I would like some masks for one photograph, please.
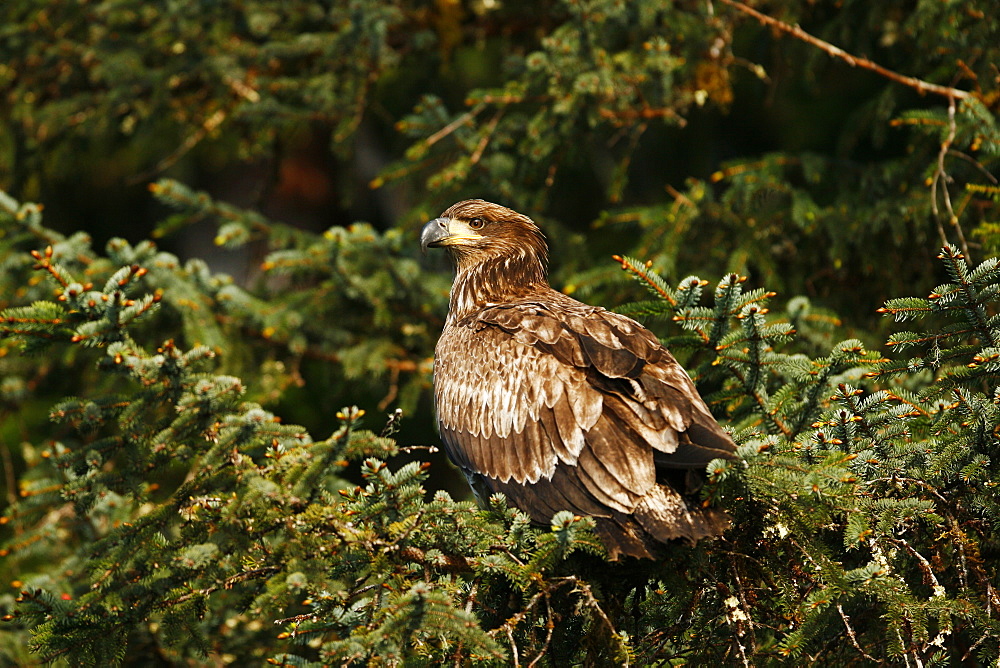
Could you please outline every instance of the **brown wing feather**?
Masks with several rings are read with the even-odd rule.
[[[475,322],[446,329],[438,343],[435,362],[435,396],[439,423],[448,453],[457,462],[464,462],[463,468],[504,481],[533,482],[542,477],[550,477],[559,459],[575,464],[584,439],[574,436],[571,428],[559,422],[576,422],[577,416],[567,397],[567,384],[584,382],[583,373],[565,365],[555,358],[495,327],[477,328]],[[579,412],[586,418],[588,404],[598,403],[588,411],[599,413],[600,394],[594,392],[589,401],[581,398]],[[570,437],[553,444],[553,436],[564,431]],[[540,420],[555,429],[539,428]]]
[[[609,405],[617,405],[619,417],[627,421],[655,451],[673,453],[679,445],[678,433],[690,432],[685,456],[676,458],[676,467],[703,465],[718,457],[731,457],[736,448],[730,437],[720,428],[700,397],[689,376],[651,332],[633,320],[597,307],[589,307],[552,290],[553,299],[547,302],[523,302],[484,309],[478,316],[479,322],[497,326],[521,341],[534,340],[533,347],[548,352],[570,367],[588,371],[587,384],[605,398],[599,405],[590,392],[571,393],[570,398],[578,424],[586,430],[596,422],[596,409],[606,410]],[[658,465],[672,467],[670,457],[658,457]],[[573,426],[569,421],[559,421],[560,427]],[[609,396],[621,400],[616,404],[606,401]],[[585,405],[581,404],[584,398],[592,399]]]
[[[622,512],[631,512],[640,499],[656,484],[655,468],[650,448],[625,430],[611,415],[604,415],[587,434],[587,444],[578,461],[580,476],[589,492],[603,503]]]

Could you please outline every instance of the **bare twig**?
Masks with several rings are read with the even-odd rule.
[[[583,594],[588,604],[597,614],[607,627],[613,636],[619,636],[619,634],[601,607],[599,603],[593,595],[590,585],[581,581],[574,576],[565,579],[575,584],[575,591]]]
[[[952,205],[948,184],[951,180],[945,170],[945,159],[951,149],[957,130],[955,119],[956,106],[954,98],[950,98],[948,112],[948,135],[942,143],[939,151],[936,169],[931,184],[931,203],[932,211],[943,245],[948,243],[946,233],[943,226],[937,203],[937,191],[938,183],[941,182],[941,192],[948,222],[955,230],[959,240],[959,245],[964,255],[969,258],[969,249],[960,224]]]
[[[938,85],[892,71],[866,58],[852,55],[837,47],[804,31],[797,25],[791,25],[762,13],[737,0],[720,0],[721,2],[755,18],[762,23],[814,46],[831,56],[842,60],[851,66],[870,70],[888,79],[915,89],[921,93],[932,93],[955,99],[964,99],[971,96],[970,92],[946,86]]]
[[[471,613],[473,606],[475,602],[478,589],[478,583],[473,583],[470,589],[467,602],[466,601],[465,613]]]
[[[986,617],[991,619],[993,608],[1000,608],[1000,598],[989,582],[985,582],[987,596]],[[989,634],[983,634],[976,642],[969,646],[961,658],[963,665],[967,660],[983,642],[990,638]]]
[[[665,188],[670,195],[675,199],[675,207],[685,206],[694,209],[696,206],[692,200],[669,184],[666,184]]]
[[[210,116],[170,154],[161,160],[152,168],[146,171],[128,178],[126,183],[133,185],[147,181],[154,176],[163,172],[180,160],[226,120],[228,115],[226,110],[219,109]]]
[[[440,450],[437,446],[423,446],[419,445],[417,446],[411,446],[399,447],[399,451],[408,454],[419,451],[426,451],[431,454],[436,453]]]
[[[849,637],[853,645],[861,654],[865,658],[873,662],[877,662],[875,658],[866,653],[862,647],[858,643],[855,632],[852,627],[846,614],[843,609],[842,605],[838,603],[836,607],[843,621]]]
[[[484,107],[481,103],[469,111],[459,116],[426,139],[425,142],[426,146],[431,146],[452,133],[463,125],[471,121]]]
[[[968,648],[961,658],[962,665],[965,665],[965,663],[973,654],[978,647],[986,640],[991,636],[988,634],[983,634],[979,639]]]
[[[389,389],[387,393],[377,405],[378,410],[383,411],[395,400],[398,395],[400,370],[398,366],[390,366],[390,380]]]
[[[742,581],[739,574],[739,570],[734,556],[730,555],[730,563],[736,587],[736,594],[744,616],[746,617],[746,624],[749,629],[749,641],[751,653],[756,653],[756,646],[754,628],[755,625],[752,616],[749,614],[750,608],[746,598]],[[739,635],[743,636],[743,620],[737,617],[737,630]]]
[[[1000,596],[998,596],[997,592],[988,582],[986,583],[988,599],[991,604],[987,610],[988,616],[992,616],[990,614],[993,608],[1000,608]]]
[[[502,117],[505,110],[502,107],[490,120],[484,133],[470,159],[470,164],[474,165],[479,162],[499,122]]]
[[[886,536],[885,539],[894,544],[901,546],[915,558],[920,562],[920,567],[925,579],[925,583],[929,582],[937,593],[940,583],[934,574],[933,569],[929,561],[906,541],[900,538],[895,538]]]
[[[274,620],[272,624],[279,625],[283,625],[288,623],[305,621],[314,619],[317,617],[316,613],[308,613],[304,614],[301,614],[286,618]],[[295,632],[291,635],[295,637]]]
[[[968,568],[965,550],[965,536],[958,522],[954,517],[950,517],[951,525],[951,529],[957,540],[960,567],[958,573],[960,586],[963,590],[967,588],[968,584],[967,573]],[[1000,601],[994,594],[991,598],[995,605],[1000,609]],[[991,587],[987,590],[992,592]]]
[[[251,579],[262,578],[271,575],[280,571],[279,567],[271,566],[248,570],[234,575],[228,578],[221,585],[215,585],[205,588],[192,590],[188,593],[173,599],[155,603],[156,609],[163,609],[180,604],[197,597],[206,597],[222,589],[231,589],[236,583]]]
[[[685,127],[688,121],[678,114],[674,109],[669,107],[661,108],[655,108],[645,107],[637,109],[627,109],[615,110],[604,108],[598,109],[598,114],[603,118],[613,122],[628,123],[632,123],[638,120],[649,120],[663,118],[669,118],[675,120],[679,127]]]
[[[513,630],[528,614],[543,597],[547,597],[554,585],[547,589],[539,592],[534,595],[525,607],[510,618],[500,627],[489,631],[487,635],[494,636],[502,629],[507,637],[511,645],[515,668],[519,668],[519,654],[515,640],[513,636]]]
[[[502,628],[505,632],[511,647],[513,663],[514,668],[520,668],[519,653],[516,643],[514,639],[511,626],[505,624]]]
[[[546,608],[546,638],[536,656],[527,664],[527,668],[535,667],[546,654],[551,644],[555,623],[551,606],[551,594],[565,585],[573,585],[573,593],[581,595],[587,607],[591,609],[609,630],[612,637],[620,639],[621,637],[593,594],[590,585],[572,576],[551,579],[545,588],[535,594],[523,608],[506,621],[503,625],[488,632],[489,635],[494,637],[502,631],[507,637],[512,649],[513,665],[520,666],[520,657],[512,631],[521,623],[540,602],[544,601]]]
[[[742,664],[745,668],[750,668],[751,666],[748,657],[746,653],[746,649],[740,641],[737,635],[734,639],[740,655]]]
[[[582,594],[586,601],[588,606],[592,609],[603,622],[609,631],[612,638],[622,641],[622,636],[616,629],[593,594],[590,585],[572,576],[565,579],[575,584],[574,592]],[[630,665],[627,659],[624,668]]]
[[[15,469],[7,442],[0,442],[0,457],[2,457],[6,487],[6,494],[9,507],[13,508],[17,502],[15,473]]]
[[[911,664],[908,655],[905,650],[906,645],[904,639],[897,628],[895,632],[900,645],[900,646],[904,648],[903,657],[907,668],[910,668]],[[919,659],[918,664],[919,666]]]
[[[948,151],[950,155],[952,155],[969,163],[991,182],[995,185],[1000,185],[1000,181],[979,162],[966,153],[953,148]]]
[[[536,657],[529,663],[527,668],[533,668],[543,657],[546,653],[551,643],[555,622],[552,613],[550,597],[551,588],[544,591],[544,596],[547,612],[546,627],[547,631],[545,640],[543,645]]]

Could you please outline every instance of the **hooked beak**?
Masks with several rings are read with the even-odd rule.
[[[420,239],[421,248],[422,252],[426,252],[427,248],[443,246],[445,241],[451,236],[449,229],[450,218],[439,217],[425,224],[421,232]]]

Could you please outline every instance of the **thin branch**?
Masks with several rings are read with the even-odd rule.
[[[599,116],[612,122],[626,123],[632,123],[638,120],[649,120],[663,118],[669,118],[675,120],[680,128],[687,126],[687,120],[678,114],[674,109],[669,107],[661,108],[653,108],[645,107],[638,109],[627,109],[615,110],[604,108],[599,108],[598,111]]]
[[[528,665],[527,668],[533,668],[543,657],[547,652],[550,646],[555,625],[552,612],[550,596],[551,588],[544,591],[544,597],[547,613],[547,617],[545,626],[547,631],[545,641],[537,655]]]
[[[897,628],[895,632],[900,645],[904,650],[903,657],[907,668],[910,668],[911,665],[908,654],[905,652],[906,646],[904,639]],[[918,666],[921,665],[918,658]]]
[[[951,155],[959,158],[969,163],[995,185],[1000,185],[1000,181],[979,162],[967,154],[951,147],[948,152]]]
[[[499,122],[505,111],[502,107],[491,119],[488,124],[485,132],[478,144],[470,159],[470,164],[475,165],[479,162],[492,137]]]
[[[516,613],[501,626],[488,632],[488,635],[495,637],[498,632],[502,630],[507,636],[511,646],[515,667],[520,667],[519,654],[515,640],[513,636],[513,631],[519,623],[525,619],[529,613],[543,597],[547,597],[549,592],[556,586],[560,586],[564,583],[560,583],[557,585],[550,585],[547,589],[537,592],[523,609]]]
[[[726,366],[725,369],[735,377],[754,400],[760,410],[760,413],[790,441],[794,439],[795,435],[794,431],[787,425],[772,411],[767,408],[767,398],[755,390],[748,382],[748,378],[740,371],[733,366]]]
[[[168,607],[180,604],[197,597],[206,597],[222,589],[231,589],[236,583],[251,579],[261,578],[275,574],[281,570],[279,567],[271,566],[248,570],[234,575],[228,578],[220,585],[215,585],[205,588],[192,590],[188,593],[172,599],[155,603],[154,607],[158,609],[164,609]]]
[[[655,290],[658,295],[670,305],[676,307],[677,303],[675,299],[655,282],[643,268],[636,266],[621,256],[617,255],[612,255],[612,259],[619,263],[622,269],[630,272],[636,275],[648,285]],[[645,269],[651,268],[651,262],[646,265]]]
[[[744,586],[740,577],[738,568],[734,557],[730,555],[730,564],[736,587],[736,592],[739,603],[746,618],[746,622],[749,629],[749,642],[751,654],[756,654],[757,649],[754,630],[755,624],[753,619],[749,612],[751,608],[747,601],[744,590]],[[743,620],[737,618],[737,629],[738,635],[743,636]]]
[[[425,141],[426,146],[431,146],[452,133],[463,125],[471,121],[485,107],[482,105],[478,105],[467,112],[462,114],[430,136]]]
[[[685,206],[692,208],[696,208],[696,206],[692,200],[669,184],[666,184],[665,188],[670,195],[674,198],[676,207]]]
[[[11,451],[6,442],[0,442],[0,456],[2,459],[6,489],[7,502],[9,507],[13,508],[17,502],[15,470],[11,455]],[[5,418],[7,413],[5,412]]]
[[[383,411],[397,398],[399,387],[400,368],[397,364],[390,367],[390,377],[389,388],[386,395],[381,399],[377,405],[378,410]]]
[[[273,623],[276,625],[283,625],[288,623],[305,621],[315,619],[318,615],[315,613],[308,613],[304,614],[301,614],[286,618],[274,620]],[[295,633],[293,632],[292,636],[295,637]]]
[[[969,646],[969,647],[963,655],[960,660],[963,666],[964,664],[980,645],[990,637],[990,635],[984,633],[976,642]]]
[[[946,86],[938,85],[892,71],[866,58],[854,56],[835,46],[804,31],[797,25],[791,25],[762,13],[737,0],[720,0],[721,2],[755,18],[762,23],[794,37],[818,48],[831,56],[842,60],[852,67],[860,67],[874,72],[887,79],[915,89],[922,94],[932,93],[955,99],[963,99],[973,96],[970,92]]]
[[[616,639],[620,643],[624,642],[622,636],[617,630],[608,617],[593,594],[590,585],[574,576],[571,576],[564,579],[575,584],[574,591],[583,595],[587,604],[592,610],[602,621],[610,633],[612,638]],[[626,668],[631,664],[627,659],[622,668]]]
[[[510,626],[505,624],[503,628],[510,644],[512,652],[513,664],[514,668],[520,668],[519,652]]]
[[[842,605],[838,603],[836,607],[842,619],[852,644],[861,654],[866,659],[873,662],[878,662],[875,658],[865,652],[863,648],[858,643],[855,632],[851,625],[848,617],[844,611]]]
[[[210,116],[171,153],[161,160],[152,168],[139,174],[130,177],[125,181],[129,185],[134,185],[146,181],[163,172],[178,162],[227,119],[228,114],[225,110],[219,109]]]
[[[471,587],[469,593],[467,602],[465,608],[465,612],[471,614],[473,606],[476,601],[476,597],[478,590],[478,583],[474,582]]]
[[[938,156],[937,165],[931,185],[931,204],[936,223],[944,245],[947,241],[937,204],[937,184],[941,182],[942,197],[947,214],[948,221],[955,228],[960,247],[966,257],[970,257],[968,246],[961,226],[952,206],[948,183],[952,180],[945,171],[945,159],[956,136],[957,130],[955,119],[955,102],[953,98],[949,100],[948,117],[948,135],[942,143]]]
[[[950,517],[951,525],[951,531],[957,539],[957,543],[959,558],[959,569],[958,573],[960,586],[963,591],[968,587],[968,567],[965,550],[965,535],[958,522],[954,517]],[[994,606],[1000,608],[1000,598],[997,597],[990,586],[989,582],[987,582],[987,590],[991,595],[989,599]]]

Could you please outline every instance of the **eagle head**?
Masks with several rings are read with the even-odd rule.
[[[543,233],[530,218],[506,207],[479,199],[471,199],[456,203],[445,211],[441,216],[427,223],[421,233],[421,249],[442,247],[447,250],[455,262],[460,274],[466,268],[496,261],[505,263],[509,271],[515,271],[518,264],[537,265],[543,272],[547,264],[548,248]]]

